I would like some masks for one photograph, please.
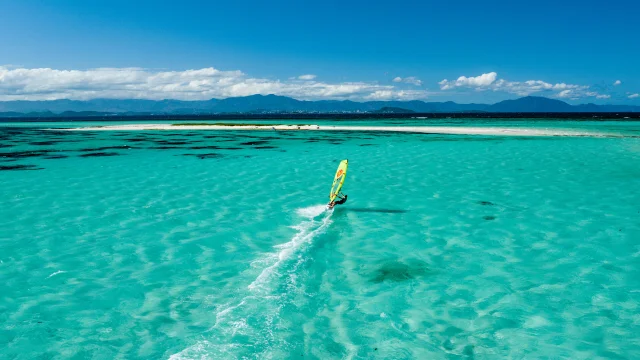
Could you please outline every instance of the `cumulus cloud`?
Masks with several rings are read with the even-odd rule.
[[[411,90],[397,91],[383,90],[379,90],[368,95],[363,99],[368,100],[414,100],[424,98],[425,91],[419,90]]]
[[[497,76],[497,72],[490,72],[475,77],[471,77],[461,76],[456,80],[448,81],[450,80],[445,79],[439,82],[440,88],[443,90],[447,90],[452,89],[458,87],[471,87],[480,88],[487,87],[496,81]]]
[[[557,83],[553,84],[540,80],[514,81],[510,81],[503,79],[498,79],[497,72],[490,72],[474,77],[461,76],[456,80],[449,80],[445,79],[439,82],[441,90],[452,90],[458,88],[466,88],[473,89],[477,91],[487,91],[485,90],[500,91],[525,96],[537,93],[541,93],[546,94],[560,98],[575,99],[586,97],[595,97],[599,99],[606,99],[611,97],[594,91],[589,91],[590,87],[586,85],[581,85],[562,83]]]
[[[620,85],[622,82],[620,80],[616,80],[613,84],[615,86]]]
[[[632,94],[627,97],[630,99],[634,99],[640,97],[640,94],[636,93]]]
[[[399,77],[395,77],[393,80],[393,82],[400,83],[406,83],[411,84],[417,86],[421,86],[423,82],[415,77],[412,76],[410,77],[403,78]]]
[[[562,98],[569,98],[573,97],[572,90],[563,90],[557,94],[557,97]]]
[[[328,83],[315,81],[301,81],[294,79],[284,81],[251,77],[240,71],[224,71],[212,68],[178,71],[161,71],[139,68],[103,68],[84,70],[62,70],[47,68],[11,68],[0,65],[0,100],[44,100],[67,99],[84,100],[98,98],[141,99],[159,100],[163,99],[200,100],[262,94],[273,94],[293,97],[299,99],[346,99],[359,100],[372,98],[397,99],[424,99],[428,95],[426,91],[404,92],[392,86],[363,82]],[[315,75],[302,75],[297,79],[306,80],[313,80]]]
[[[316,75],[310,74],[305,74],[307,75],[302,75],[297,78],[300,80],[312,80],[316,78]]]

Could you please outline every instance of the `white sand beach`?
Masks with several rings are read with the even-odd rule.
[[[265,131],[367,131],[390,132],[422,133],[431,134],[476,135],[511,136],[559,136],[580,137],[587,136],[591,137],[616,136],[615,134],[563,130],[559,129],[529,128],[483,127],[467,127],[417,126],[406,127],[398,126],[338,126],[316,125],[234,125],[198,124],[188,125],[176,124],[129,124],[123,125],[84,127],[62,129],[69,131],[112,131],[169,130],[173,131],[188,130],[204,130]]]

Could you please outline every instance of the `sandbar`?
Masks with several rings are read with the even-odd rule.
[[[208,130],[225,131],[229,130],[240,131],[353,131],[392,132],[419,133],[430,134],[473,135],[502,136],[540,136],[601,137],[620,136],[614,134],[556,129],[534,128],[483,127],[410,126],[355,126],[309,125],[241,124],[237,125],[205,124],[128,124],[124,125],[97,126],[60,129],[54,130],[81,131],[124,131],[157,130],[161,131],[200,130]]]

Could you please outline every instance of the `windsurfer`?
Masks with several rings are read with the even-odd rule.
[[[347,200],[347,195],[341,196],[343,195],[339,195],[337,196],[341,199],[339,200],[335,200],[331,201],[328,205],[328,208],[331,209],[336,205],[340,205],[345,203]]]

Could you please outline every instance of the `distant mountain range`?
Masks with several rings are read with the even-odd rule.
[[[84,101],[72,100],[30,101],[8,101],[0,102],[0,117],[54,117],[128,115],[179,115],[289,113],[438,113],[472,112],[549,113],[572,112],[640,112],[640,106],[620,105],[599,105],[593,104],[571,105],[562,101],[543,97],[528,96],[513,100],[507,100],[492,104],[459,104],[451,101],[445,102],[403,101],[374,101],[362,102],[330,100],[304,101],[282,96],[270,95],[251,95],[253,96],[197,101],[163,100],[158,101],[133,99],[97,99]]]

